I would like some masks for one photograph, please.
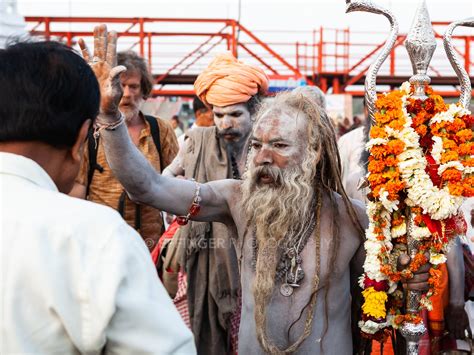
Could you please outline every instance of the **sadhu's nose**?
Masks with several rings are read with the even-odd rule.
[[[255,163],[258,165],[271,165],[273,162],[273,158],[271,152],[263,147],[262,148],[256,155],[255,159]]]

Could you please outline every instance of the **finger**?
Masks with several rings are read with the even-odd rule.
[[[406,286],[407,290],[414,291],[418,291],[425,292],[429,290],[429,286],[427,282],[423,282],[415,283],[409,282],[411,283],[407,283]]]
[[[125,66],[121,65],[119,66],[113,67],[110,71],[109,76],[111,80],[119,79],[119,74],[120,74],[128,69]]]
[[[411,259],[408,254],[402,254],[398,257],[397,262],[397,268],[398,270],[402,270],[408,266],[411,260]]]
[[[414,274],[412,278],[408,280],[407,279],[407,283],[414,283],[427,282],[429,278],[430,275],[427,273],[420,273],[418,274]]]
[[[431,267],[432,266],[428,263],[423,265],[414,273],[428,273]]]
[[[79,47],[80,47],[83,58],[88,62],[92,61],[91,60],[90,53],[85,42],[83,38],[80,38],[78,41]]]
[[[93,54],[94,58],[96,58],[98,57],[99,47],[99,26],[95,26],[94,29],[94,47]]]
[[[115,67],[117,64],[117,52],[116,48],[117,40],[117,33],[116,31],[112,31],[108,33],[107,42],[106,60],[110,67]]]
[[[107,29],[106,25],[103,24],[99,26],[98,36],[99,35],[98,45],[99,45],[97,54],[98,58],[102,61],[106,61],[106,53],[107,47],[106,49],[107,43]]]

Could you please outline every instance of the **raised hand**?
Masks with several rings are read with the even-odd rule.
[[[121,116],[118,108],[123,92],[120,82],[120,74],[127,69],[123,66],[117,66],[117,53],[116,49],[117,39],[117,34],[115,31],[107,32],[106,24],[94,27],[94,53],[92,57],[82,37],[78,42],[85,60],[89,63],[95,74],[100,86],[101,98],[99,118],[103,123],[116,121]]]

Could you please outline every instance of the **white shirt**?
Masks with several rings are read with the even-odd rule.
[[[163,172],[163,176],[168,176],[173,177],[177,176],[184,175],[183,162],[184,157],[187,152],[186,138],[188,137],[187,134],[189,132],[193,129],[199,126],[194,123],[193,124],[186,133],[184,133],[177,138],[178,142],[179,150],[177,154],[173,160],[166,168]]]
[[[354,173],[361,173],[363,176],[363,169],[360,163],[361,155],[365,147],[365,142],[364,127],[362,126],[347,133],[338,139],[338,143],[339,155],[340,153],[342,169],[341,172],[341,177],[344,188],[347,189],[348,185],[349,176]]]
[[[461,209],[463,213],[467,224],[466,241],[470,248],[472,253],[474,253],[474,244],[471,240],[471,238],[474,238],[474,228],[472,227],[471,220],[471,212],[474,208],[474,197],[471,197],[466,199],[461,207]]]
[[[140,236],[121,219],[118,213],[109,208],[60,193],[51,178],[36,162],[19,155],[0,153],[0,222],[2,246],[1,271],[1,353],[58,354],[99,354],[103,353],[124,354],[196,354],[191,332],[186,327],[159,280],[147,249]]]

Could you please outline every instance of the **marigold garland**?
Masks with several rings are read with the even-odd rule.
[[[444,232],[445,221],[457,214],[463,198],[474,196],[474,142],[473,138],[474,118],[469,111],[455,104],[446,105],[441,96],[435,95],[430,87],[426,87],[427,99],[423,101],[412,98],[413,90],[409,83],[404,83],[400,89],[386,94],[379,95],[376,104],[375,123],[371,129],[367,148],[370,152],[367,178],[370,190],[368,208],[369,224],[364,245],[367,255],[360,281],[364,299],[362,319],[359,324],[364,337],[380,340],[386,339],[387,328],[397,328],[407,321],[417,323],[422,321],[418,315],[402,315],[400,310],[403,305],[403,292],[399,281],[403,278],[408,278],[429,260],[431,264],[429,283],[430,289],[420,302],[421,307],[431,309],[430,297],[438,292],[441,276],[438,266],[446,261],[446,254],[450,240],[455,236],[454,232],[449,234]],[[397,271],[397,257],[406,251],[408,223],[412,237],[419,241],[420,245],[418,252],[404,271]],[[406,208],[410,208],[409,221],[406,216]],[[443,226],[442,231],[437,228]]]

